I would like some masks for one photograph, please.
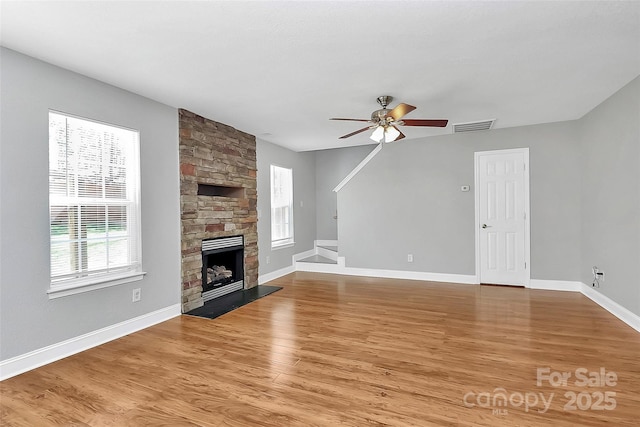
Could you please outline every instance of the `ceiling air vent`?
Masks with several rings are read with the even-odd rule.
[[[454,133],[477,131],[487,130],[491,129],[496,119],[490,119],[488,120],[453,124],[452,128]]]

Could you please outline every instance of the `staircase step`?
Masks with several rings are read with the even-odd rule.
[[[337,262],[338,256],[337,246],[328,244],[330,245],[316,245],[315,248],[316,254],[322,257],[330,259]]]
[[[331,264],[337,264],[337,261],[324,257],[320,255],[314,255],[297,261],[298,263],[303,262],[310,263]]]

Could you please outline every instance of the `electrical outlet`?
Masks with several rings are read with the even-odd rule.
[[[270,257],[268,256],[266,256],[266,264],[269,264],[270,262]]]
[[[134,290],[133,288],[132,301],[133,302],[137,302],[141,300],[141,288],[135,288]]]
[[[408,254],[407,257],[407,261],[411,263],[412,261],[413,263],[413,256],[412,254]]]
[[[605,281],[605,275],[604,271],[600,270],[597,266],[593,266],[592,269],[593,275],[593,279],[592,286],[595,287],[599,288],[601,283]]]

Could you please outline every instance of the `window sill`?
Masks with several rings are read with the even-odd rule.
[[[57,285],[51,285],[47,292],[50,299],[54,299],[100,289],[119,285],[136,281],[142,280],[146,272],[130,272],[124,274],[99,278],[83,279],[80,281],[75,281],[72,283]]]
[[[295,242],[288,242],[286,243],[275,245],[272,244],[271,249],[274,250],[284,249],[288,248],[293,247],[295,246]]]

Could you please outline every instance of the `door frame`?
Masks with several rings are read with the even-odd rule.
[[[524,174],[524,213],[525,211],[524,238],[525,278],[524,286],[530,289],[530,272],[531,268],[530,251],[530,179],[529,156],[529,147],[521,148],[494,150],[474,152],[474,169],[475,215],[475,269],[476,283],[481,283],[480,254],[480,216],[479,205],[480,207],[479,176],[479,159],[481,155],[500,154],[506,154],[523,153],[525,173]]]

